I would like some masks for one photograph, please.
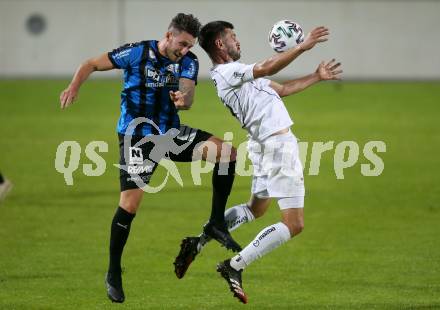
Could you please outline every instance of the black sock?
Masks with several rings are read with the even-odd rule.
[[[2,174],[0,172],[0,184],[4,183],[4,179]]]
[[[111,225],[110,248],[110,255],[109,272],[121,272],[121,260],[123,249],[125,245],[130,231],[131,223],[135,215],[128,212],[120,207],[118,207],[115,214]]]
[[[211,214],[209,222],[217,226],[226,226],[224,215],[225,210],[227,201],[234,181],[235,173],[235,167],[236,161],[226,163],[216,163],[214,169],[212,179],[213,192],[212,201],[212,207]]]

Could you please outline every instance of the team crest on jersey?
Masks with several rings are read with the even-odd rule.
[[[166,70],[173,73],[177,73],[179,69],[179,64],[171,64],[167,66]]]

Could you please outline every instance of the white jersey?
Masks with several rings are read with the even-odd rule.
[[[269,86],[270,80],[262,78],[254,79],[253,74],[253,69],[255,64],[248,65],[237,62],[232,62],[218,65],[211,69],[211,76],[216,86],[218,95],[225,106],[229,108],[234,115],[240,122],[243,128],[247,130],[251,139],[261,141],[278,131],[290,127],[293,123],[281,99],[274,89]]]

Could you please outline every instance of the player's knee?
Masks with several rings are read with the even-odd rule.
[[[126,190],[122,192],[121,193],[119,203],[120,207],[130,213],[135,214],[139,207],[144,193],[141,189],[133,189],[131,190]]]
[[[266,210],[264,209],[251,209],[253,208],[250,209],[255,219],[256,219],[263,216],[264,215]]]
[[[304,227],[304,222],[302,221],[295,221],[293,222],[284,222],[284,223],[288,228],[292,237],[297,235],[301,233],[303,231]]]
[[[127,201],[120,203],[120,207],[126,211],[132,214],[135,214],[137,211],[139,207],[139,203]]]
[[[294,226],[293,231],[293,235],[297,235],[303,231],[304,229],[304,223],[302,222]]]
[[[124,197],[120,199],[120,207],[132,214],[135,214],[137,211],[140,205],[140,199],[139,199],[136,197]]]
[[[263,216],[266,212],[269,206],[270,202],[270,198],[258,198],[254,193],[247,204],[247,206],[250,211],[254,217],[255,219]]]

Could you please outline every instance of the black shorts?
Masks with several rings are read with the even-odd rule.
[[[201,130],[182,125],[175,136],[169,135],[169,130],[165,135],[138,136],[128,136],[118,133],[120,154],[120,158],[119,162],[120,168],[120,186],[121,192],[126,190],[138,188],[138,184],[148,184],[161,158],[166,158],[176,162],[189,162],[193,161],[193,151],[199,143],[207,141],[213,134]],[[127,145],[124,149],[124,143],[127,139]]]

